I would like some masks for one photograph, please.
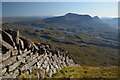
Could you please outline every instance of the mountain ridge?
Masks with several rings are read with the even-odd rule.
[[[92,20],[92,17],[88,15],[80,15],[72,13],[68,13],[62,16],[55,17],[49,18],[44,19],[45,22],[48,23],[57,23],[70,24],[74,24],[72,25],[78,24],[85,21],[89,21]]]
[[[63,24],[69,26],[67,27],[72,26],[74,27],[72,28],[76,28],[80,30],[87,31],[103,31],[104,28],[109,31],[110,28],[111,30],[111,27],[107,24],[105,23],[101,20],[100,19],[98,16],[92,17],[89,15],[81,15],[73,13],[68,13],[62,16],[54,17],[43,19],[44,22],[48,24],[57,24],[62,25]]]

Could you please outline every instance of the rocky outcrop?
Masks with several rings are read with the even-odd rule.
[[[34,74],[34,67],[37,67],[38,71],[40,75],[38,78],[41,76],[43,77],[45,75],[44,72],[48,72],[50,77],[55,73],[61,69],[66,66],[79,66],[69,54],[69,53],[59,48],[55,48],[51,45],[49,44],[39,43],[35,43],[33,42],[29,39],[19,36],[19,31],[14,31],[10,29],[11,30],[2,30],[2,37],[0,34],[0,39],[2,39],[2,61],[1,59],[0,64],[2,64],[2,68],[1,66],[0,68],[2,71],[2,73],[0,75],[2,78],[15,78],[20,75],[21,75],[21,73],[26,75],[27,74]]]

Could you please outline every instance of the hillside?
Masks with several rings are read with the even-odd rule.
[[[97,16],[92,18],[91,16],[87,15],[82,15],[70,13],[67,14],[62,16],[61,16],[43,19],[33,19],[33,21],[31,17],[30,21],[28,18],[26,22],[24,18],[19,21],[15,22],[13,19],[14,22],[6,22],[4,21],[3,25],[3,29],[5,30],[9,29],[18,30],[20,31],[20,36],[26,37],[37,43],[41,43],[51,44],[56,47],[60,47],[70,52],[70,53],[73,57],[80,65],[85,66],[116,66],[118,63],[118,33],[117,29],[111,28],[106,24],[101,21]]]
[[[108,19],[101,19],[104,23],[109,24],[109,26],[113,27],[114,28],[118,28],[118,22],[119,18],[112,18]]]
[[[63,79],[73,78],[90,79],[88,78],[94,79],[94,78],[98,79],[102,79],[106,78],[107,79],[114,78],[117,80],[118,80],[119,74],[120,74],[118,70],[119,70],[119,68],[118,66],[100,67],[96,67],[80,66],[73,58],[68,52],[61,48],[56,48],[54,47],[50,44],[39,43],[35,43],[29,39],[24,37],[19,36],[19,31],[14,31],[11,29],[7,30],[2,30],[2,35],[0,35],[0,39],[2,39],[2,69],[2,73],[0,76],[2,76],[3,79],[8,78],[40,78],[38,79],[44,78],[48,78],[52,79],[53,78],[58,78],[60,79],[65,78]]]
[[[49,18],[44,19],[44,22],[51,24],[56,24],[54,23],[59,24],[61,24],[59,25],[64,24],[69,26],[70,25],[74,26],[74,27],[84,31],[101,31],[105,29],[103,28],[109,29],[110,28],[108,24],[105,23],[101,20],[100,19],[98,16],[93,17],[93,18],[89,15],[82,15],[71,13],[67,13],[69,14],[65,14],[64,16],[61,16]]]
[[[54,74],[53,77],[54,78],[77,78],[78,80],[78,78],[87,80],[92,79],[92,80],[95,79],[95,80],[98,79],[103,80],[103,79],[107,80],[111,79],[109,80],[113,79],[118,80],[120,79],[118,78],[120,73],[119,73],[118,69],[120,68],[116,67],[93,67],[84,66],[80,67],[65,67],[61,70],[60,71],[60,72]]]
[[[33,78],[32,74],[36,74],[35,70],[36,71],[37,69],[37,78],[45,78],[46,76],[48,77],[52,77],[52,75],[60,70],[64,67],[73,66],[80,66],[73,58],[69,53],[68,51],[65,51],[60,48],[56,48],[50,44],[39,43],[35,43],[29,39],[24,37],[19,36],[19,31],[14,31],[11,29],[7,30],[2,30],[2,35],[0,35],[0,37],[2,45],[2,51],[1,56],[2,54],[2,59],[0,63],[0,65],[3,65],[0,68],[1,72],[0,77],[4,78],[2,79],[9,78],[16,78],[16,77],[20,78],[21,75],[30,75],[31,73],[31,78]]]
[[[77,79],[84,80],[119,80],[119,74],[120,74],[118,70],[120,68],[116,67],[93,67],[84,66],[80,67],[65,67],[61,70],[58,72],[53,74],[52,78],[49,79],[53,80],[56,79],[60,80],[63,79],[61,80],[65,79],[63,80],[69,79],[73,79],[74,77],[74,80],[79,80]],[[33,78],[37,77],[38,75],[39,74],[31,74],[25,75],[23,74],[19,77],[23,78],[22,77],[26,78],[30,78],[31,75],[35,76]],[[35,72],[37,73],[37,71]],[[47,75],[49,75],[48,73]]]

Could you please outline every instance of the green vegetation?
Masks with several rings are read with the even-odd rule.
[[[61,70],[60,71],[60,72],[54,74],[52,78],[117,78],[118,76],[118,66],[117,68],[118,62],[118,34],[116,30],[114,28],[113,30],[108,28],[106,30],[102,25],[99,25],[99,28],[98,30],[96,26],[92,26],[92,28],[90,28],[90,25],[70,25],[55,23],[49,24],[44,22],[40,19],[28,19],[30,18],[25,19],[19,18],[21,19],[15,18],[11,18],[7,19],[3,19],[5,20],[3,21],[8,23],[3,23],[3,25],[2,29],[8,29],[19,30],[20,32],[20,36],[24,37],[29,38],[33,41],[37,43],[46,43],[51,44],[55,47],[59,47],[62,48],[70,53],[77,63],[78,63],[83,67],[66,67]],[[35,68],[34,73],[25,75],[23,72],[19,77],[22,78],[36,78],[39,76],[37,68],[36,70]],[[26,25],[35,26],[42,28],[44,29],[40,29],[30,28],[26,27]],[[44,78],[48,78],[49,75],[46,71],[45,74]],[[74,32],[72,33],[68,33],[60,31],[61,30],[67,31]],[[19,25],[9,25],[11,24],[21,24]],[[65,37],[62,39],[57,39],[61,37]],[[43,37],[46,39],[41,39],[41,37]],[[102,28],[100,28],[100,26],[102,26]]]
[[[15,25],[3,24],[3,29],[8,29],[19,30],[21,36],[29,38],[33,41],[37,43],[47,43],[51,44],[55,47],[59,47],[64,49],[65,50],[69,51],[70,55],[72,55],[76,62],[77,62],[82,66],[110,66],[117,65],[118,63],[118,51],[116,47],[117,47],[117,42],[114,40],[116,39],[114,35],[116,34],[109,34],[107,33],[105,34],[97,32],[93,32],[89,33],[87,32],[83,32],[76,30],[76,32],[72,33],[68,33],[62,32],[57,30],[58,27],[53,30],[49,31],[50,30],[44,30],[38,29],[28,28],[22,25],[17,26]],[[104,38],[104,39],[95,38],[100,35],[98,34],[103,34],[100,36],[104,37]],[[46,38],[50,38],[48,40],[44,40],[39,37],[42,36]],[[63,39],[57,39],[61,37],[66,37]],[[110,39],[108,38],[109,36],[111,37]],[[28,35],[23,35],[23,34],[27,34]],[[43,25],[44,29],[46,26],[44,27]],[[80,44],[83,43],[85,44]],[[105,40],[105,36],[106,38]],[[48,27],[49,29],[49,26]]]
[[[51,78],[54,78],[52,79],[57,78],[118,78],[120,73],[119,69],[120,68],[116,66],[106,67],[91,67],[85,66],[79,67],[73,66],[75,67],[64,67],[63,69],[56,73],[55,72]],[[39,70],[35,69],[34,68],[34,72],[30,74],[26,74],[24,73],[28,71],[26,71],[22,72],[20,76],[16,77],[19,78],[40,78],[40,75]],[[42,78],[49,78],[49,73],[45,72],[45,76]]]
[[[60,71],[60,72],[54,74],[53,77],[54,78],[118,78],[119,77],[118,74],[118,67],[91,67],[83,66],[81,67],[66,67],[61,70]]]

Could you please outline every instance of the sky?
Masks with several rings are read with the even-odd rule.
[[[2,0],[2,2],[119,2],[119,0]]]
[[[106,17],[117,17],[118,15],[118,2],[2,2],[2,15],[3,17],[20,16],[59,16],[64,15],[68,13],[70,13],[83,14],[81,15],[87,14],[93,17],[93,16]]]

